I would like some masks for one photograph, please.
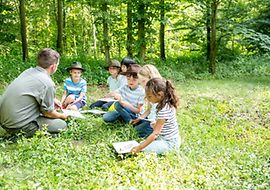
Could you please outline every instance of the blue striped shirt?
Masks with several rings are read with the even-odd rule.
[[[67,95],[73,94],[73,96],[74,94],[76,99],[80,97],[80,93],[83,92],[87,93],[87,82],[83,79],[81,79],[78,83],[74,83],[71,79],[70,77],[64,80],[64,89],[67,91]],[[85,95],[82,100],[82,101],[86,102],[87,97]]]
[[[161,130],[160,135],[165,138],[163,139],[169,140],[174,138],[178,138],[179,134],[179,131],[176,116],[176,110],[172,105],[172,107],[168,104],[166,104],[161,110],[157,112],[157,119],[165,119],[165,122],[163,127]]]

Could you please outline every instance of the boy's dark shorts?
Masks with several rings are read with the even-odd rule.
[[[79,109],[85,106],[86,104],[86,102],[82,101],[80,101],[74,104],[78,109]]]

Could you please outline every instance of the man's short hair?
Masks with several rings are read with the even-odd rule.
[[[41,50],[38,54],[37,58],[38,66],[39,66],[45,69],[49,67],[49,66],[53,64],[57,64],[58,61],[60,57],[60,54],[56,51],[50,48],[45,48]]]

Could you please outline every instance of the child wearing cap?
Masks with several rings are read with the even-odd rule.
[[[125,75],[120,74],[121,70],[121,65],[119,61],[115,60],[111,60],[110,64],[108,68],[110,75],[107,80],[107,82],[109,86],[109,94],[106,95],[106,97],[110,97],[110,93],[116,91],[127,84],[127,79]],[[107,102],[99,100],[90,105],[91,110],[92,109],[96,107],[100,107],[104,110],[108,110],[108,108],[114,103],[112,102]]]
[[[126,73],[127,81],[128,79],[128,84],[124,86],[115,92],[109,93],[113,97],[118,101],[114,103],[115,111],[105,113],[103,116],[104,121],[109,122],[113,122],[120,118],[126,123],[128,123],[133,119],[137,118],[139,114],[143,111],[144,98],[145,92],[144,94],[144,90],[138,83],[138,78],[137,74],[140,68],[140,66],[136,64],[132,64],[128,69]]]
[[[84,106],[86,105],[86,101],[87,99],[86,95],[87,89],[87,82],[83,79],[81,77],[82,73],[84,70],[80,62],[73,62],[70,67],[67,68],[68,73],[69,71],[70,77],[64,80],[64,92],[61,100],[62,108],[73,110],[78,110]]]

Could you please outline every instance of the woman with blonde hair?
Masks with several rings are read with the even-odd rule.
[[[134,125],[139,136],[142,137],[146,138],[147,137],[153,132],[153,128],[151,127],[154,123],[156,119],[156,108],[157,104],[155,104],[148,102],[147,108],[145,112],[138,118],[134,120],[133,119],[130,123]],[[139,70],[138,75],[140,85],[142,85],[145,89],[146,84],[150,79],[155,78],[162,78],[158,70],[155,66],[150,64],[146,64]]]

